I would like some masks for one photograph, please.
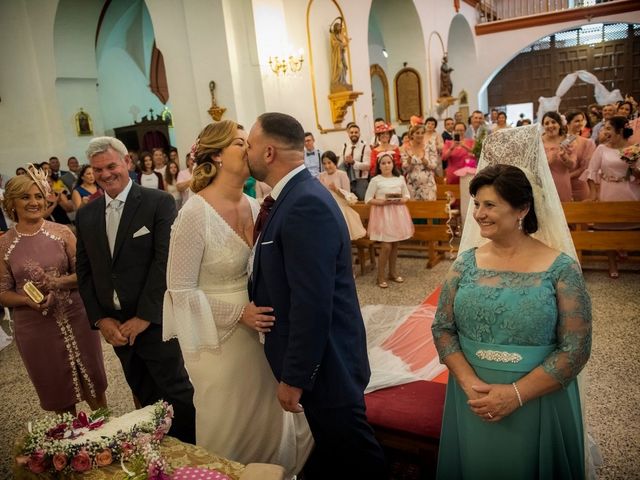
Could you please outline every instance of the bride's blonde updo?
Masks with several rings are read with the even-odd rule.
[[[199,134],[196,142],[194,154],[194,160],[196,165],[193,170],[190,188],[196,193],[208,186],[215,177],[219,167],[218,162],[214,162],[213,157],[218,155],[233,142],[238,129],[243,128],[235,122],[230,120],[223,120],[223,121],[212,123],[206,126]]]

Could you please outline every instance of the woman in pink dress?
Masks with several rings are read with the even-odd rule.
[[[0,305],[14,308],[14,327],[16,344],[40,400],[41,407],[47,411],[75,413],[76,404],[84,399],[93,410],[106,406],[105,392],[107,387],[100,338],[97,330],[92,330],[78,291],[75,269],[76,259],[76,239],[68,227],[44,220],[45,200],[47,193],[47,182],[41,171],[29,166],[29,174],[12,178],[6,185],[3,207],[15,224],[0,240]],[[45,298],[40,302],[28,296],[24,289],[27,282],[32,282]]]
[[[398,283],[404,282],[403,278],[398,275],[396,268],[398,242],[411,238],[415,230],[409,211],[405,203],[411,198],[405,180],[395,166],[391,154],[387,152],[381,152],[378,158],[376,176],[371,179],[365,195],[365,202],[371,205],[368,227],[368,231],[370,240],[382,242],[378,265],[377,283],[380,288],[389,288],[384,275],[388,266],[388,279]]]
[[[320,182],[329,190],[340,208],[347,224],[351,240],[355,240],[366,236],[366,230],[363,225],[360,217],[357,212],[349,206],[349,200],[357,201],[357,197],[350,192],[350,182],[346,172],[337,168],[338,159],[334,152],[330,151],[325,151],[322,155],[322,159],[323,170],[317,177]]]
[[[632,134],[625,117],[616,116],[606,121],[602,129],[605,142],[598,146],[592,156],[588,167],[583,174],[583,178],[587,180],[590,188],[590,200],[595,201],[640,201],[640,169],[637,161],[631,165],[621,159],[622,151],[628,144],[627,140]],[[609,258],[609,274],[611,278],[618,278],[619,274],[617,265],[616,252],[612,251],[607,253]],[[625,228],[634,229],[639,225],[629,225]]]
[[[567,202],[572,201],[572,197],[570,172],[576,168],[577,162],[575,150],[575,136],[566,137],[566,130],[562,123],[560,116],[557,112],[546,112],[542,119],[542,124],[544,128],[544,132],[542,138],[546,155],[552,175],[559,197],[562,202]]]
[[[447,162],[447,166],[445,172],[447,184],[460,184],[460,177],[454,174],[456,171],[466,166],[471,166],[475,167],[476,163],[476,159],[472,152],[475,142],[472,138],[467,139],[463,138],[467,128],[463,122],[457,122],[454,127],[453,140],[445,140],[444,145],[442,159]]]
[[[586,117],[583,112],[577,110],[566,112],[565,117],[567,124],[568,136],[575,136],[575,151],[577,163],[575,168],[571,169],[570,174],[571,187],[572,197],[574,201],[582,201],[588,199],[590,195],[589,187],[585,179],[581,179],[581,175],[588,166],[592,155],[596,147],[595,143],[589,138],[582,137],[581,133],[586,123]]]

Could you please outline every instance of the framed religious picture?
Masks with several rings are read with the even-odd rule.
[[[397,72],[394,82],[395,86],[396,106],[397,118],[400,123],[405,123],[410,121],[411,116],[415,116],[422,117],[423,110],[422,105],[421,79],[418,71],[412,68],[406,67]]]
[[[88,136],[93,135],[93,130],[92,121],[90,116],[80,108],[80,111],[75,115],[75,119],[76,131],[78,136]]]

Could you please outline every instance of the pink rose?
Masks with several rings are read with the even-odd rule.
[[[72,469],[78,472],[85,472],[91,468],[91,458],[85,450],[82,450],[72,459],[71,464]]]
[[[165,435],[168,434],[172,424],[172,422],[171,418],[167,417],[160,422],[159,428],[161,428]]]
[[[120,446],[121,453],[122,457],[126,459],[132,455],[135,451],[135,446],[132,444],[128,442],[123,442]]]
[[[60,471],[64,469],[67,465],[68,461],[66,455],[62,453],[56,453],[53,457],[53,465],[56,471]]]
[[[95,456],[96,463],[99,467],[103,467],[111,464],[113,460],[111,450],[107,448],[105,448]]]
[[[29,459],[27,465],[29,469],[34,473],[38,474],[39,473],[43,473],[46,469],[46,461],[45,463],[46,458],[43,452],[39,451],[32,454]]]
[[[161,426],[159,426],[156,430],[153,435],[153,440],[156,441],[161,441],[163,438],[165,434]]]

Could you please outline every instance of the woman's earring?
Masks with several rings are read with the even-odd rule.
[[[518,220],[518,228],[519,230],[523,230],[523,221],[522,217],[519,217]]]

